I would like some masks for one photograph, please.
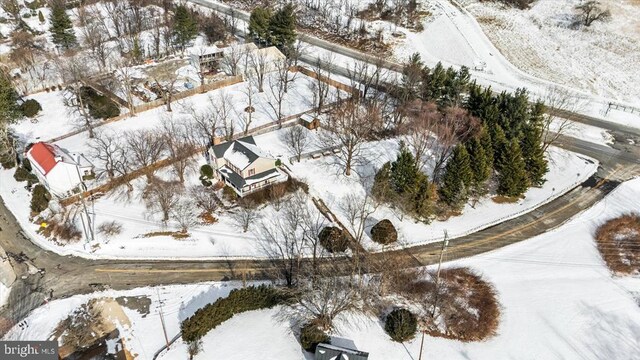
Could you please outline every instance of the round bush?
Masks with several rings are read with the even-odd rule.
[[[372,240],[378,243],[383,245],[387,245],[393,243],[397,241],[397,232],[391,221],[387,219],[383,219],[371,228],[371,232]]]
[[[344,231],[338,227],[327,226],[323,228],[319,235],[319,239],[320,243],[328,252],[332,253],[343,252],[347,250],[348,246],[348,238]]]
[[[402,342],[412,339],[417,329],[417,319],[411,312],[405,309],[395,309],[386,317],[385,324],[385,330],[390,337],[395,341]]]
[[[33,99],[28,99],[20,106],[20,110],[24,116],[32,118],[36,116],[42,109],[41,105],[35,100]]]
[[[208,179],[212,179],[213,177],[213,169],[210,165],[206,164],[201,166],[200,171],[201,175],[207,178]]]
[[[330,337],[315,325],[311,323],[307,323],[302,327],[300,337],[300,342],[303,349],[309,352],[314,353],[318,344],[322,343],[326,343],[330,341]]]
[[[43,185],[39,184],[33,188],[31,203],[30,207],[31,207],[32,212],[38,214],[46,209],[47,209],[50,199],[51,201],[51,196],[47,189]]]

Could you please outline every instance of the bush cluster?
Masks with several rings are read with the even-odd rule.
[[[50,199],[51,201],[51,196],[48,190],[41,184],[37,184],[33,189],[31,203],[30,207],[32,212],[38,214],[46,209],[47,209]]]
[[[610,220],[599,226],[595,234],[596,242],[599,250],[606,264],[612,271],[623,274],[629,274],[640,273],[640,232],[640,214],[636,213],[629,213]]]
[[[387,219],[383,219],[371,228],[371,232],[372,240],[378,243],[383,245],[387,245],[393,243],[397,241],[397,232],[391,221]]]
[[[20,110],[24,116],[32,118],[36,116],[42,109],[42,108],[38,101],[37,101],[33,99],[28,99],[20,106]]]
[[[318,328],[315,324],[311,323],[307,323],[302,327],[300,337],[300,342],[303,349],[309,352],[314,353],[318,344],[323,343],[327,343],[330,341],[330,337],[324,332]]]
[[[87,107],[91,116],[97,119],[106,119],[118,116],[120,112],[119,106],[106,96],[99,93],[93,89],[89,87],[83,87],[81,90],[83,98],[87,100]]]
[[[347,250],[349,242],[348,236],[341,228],[337,227],[328,226],[323,228],[318,237],[321,245],[325,248],[328,252],[333,253],[343,252]]]
[[[232,290],[228,297],[219,299],[213,303],[206,306],[196,311],[194,315],[183,321],[181,325],[182,337],[185,342],[192,342],[201,338],[214,328],[233,317],[234,315],[248,311],[270,308],[286,302],[288,298],[284,293],[273,287],[263,285],[256,287],[251,287]]]
[[[387,316],[385,322],[385,330],[390,337],[395,341],[402,342],[412,339],[417,329],[417,321],[416,316],[406,309],[399,308],[394,310],[389,314]]]
[[[14,174],[14,179],[19,182],[27,181],[28,182],[28,186],[32,185],[38,182],[38,178],[28,170],[24,167],[21,166],[17,168]]]

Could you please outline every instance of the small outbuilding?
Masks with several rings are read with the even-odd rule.
[[[320,122],[319,118],[307,113],[300,115],[300,123],[305,127],[310,130],[312,130],[316,129],[320,127]]]
[[[320,343],[316,348],[315,355],[315,360],[368,360],[368,353],[354,349],[324,343]]]

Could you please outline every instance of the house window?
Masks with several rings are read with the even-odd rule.
[[[255,175],[255,169],[250,169],[248,173],[248,176],[252,176]]]

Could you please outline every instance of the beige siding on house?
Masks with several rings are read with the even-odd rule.
[[[243,170],[241,176],[245,178],[257,174],[270,170],[275,168],[275,160],[268,158],[258,158],[251,164],[247,168]],[[250,175],[248,174],[251,169],[255,170],[254,174]]]

